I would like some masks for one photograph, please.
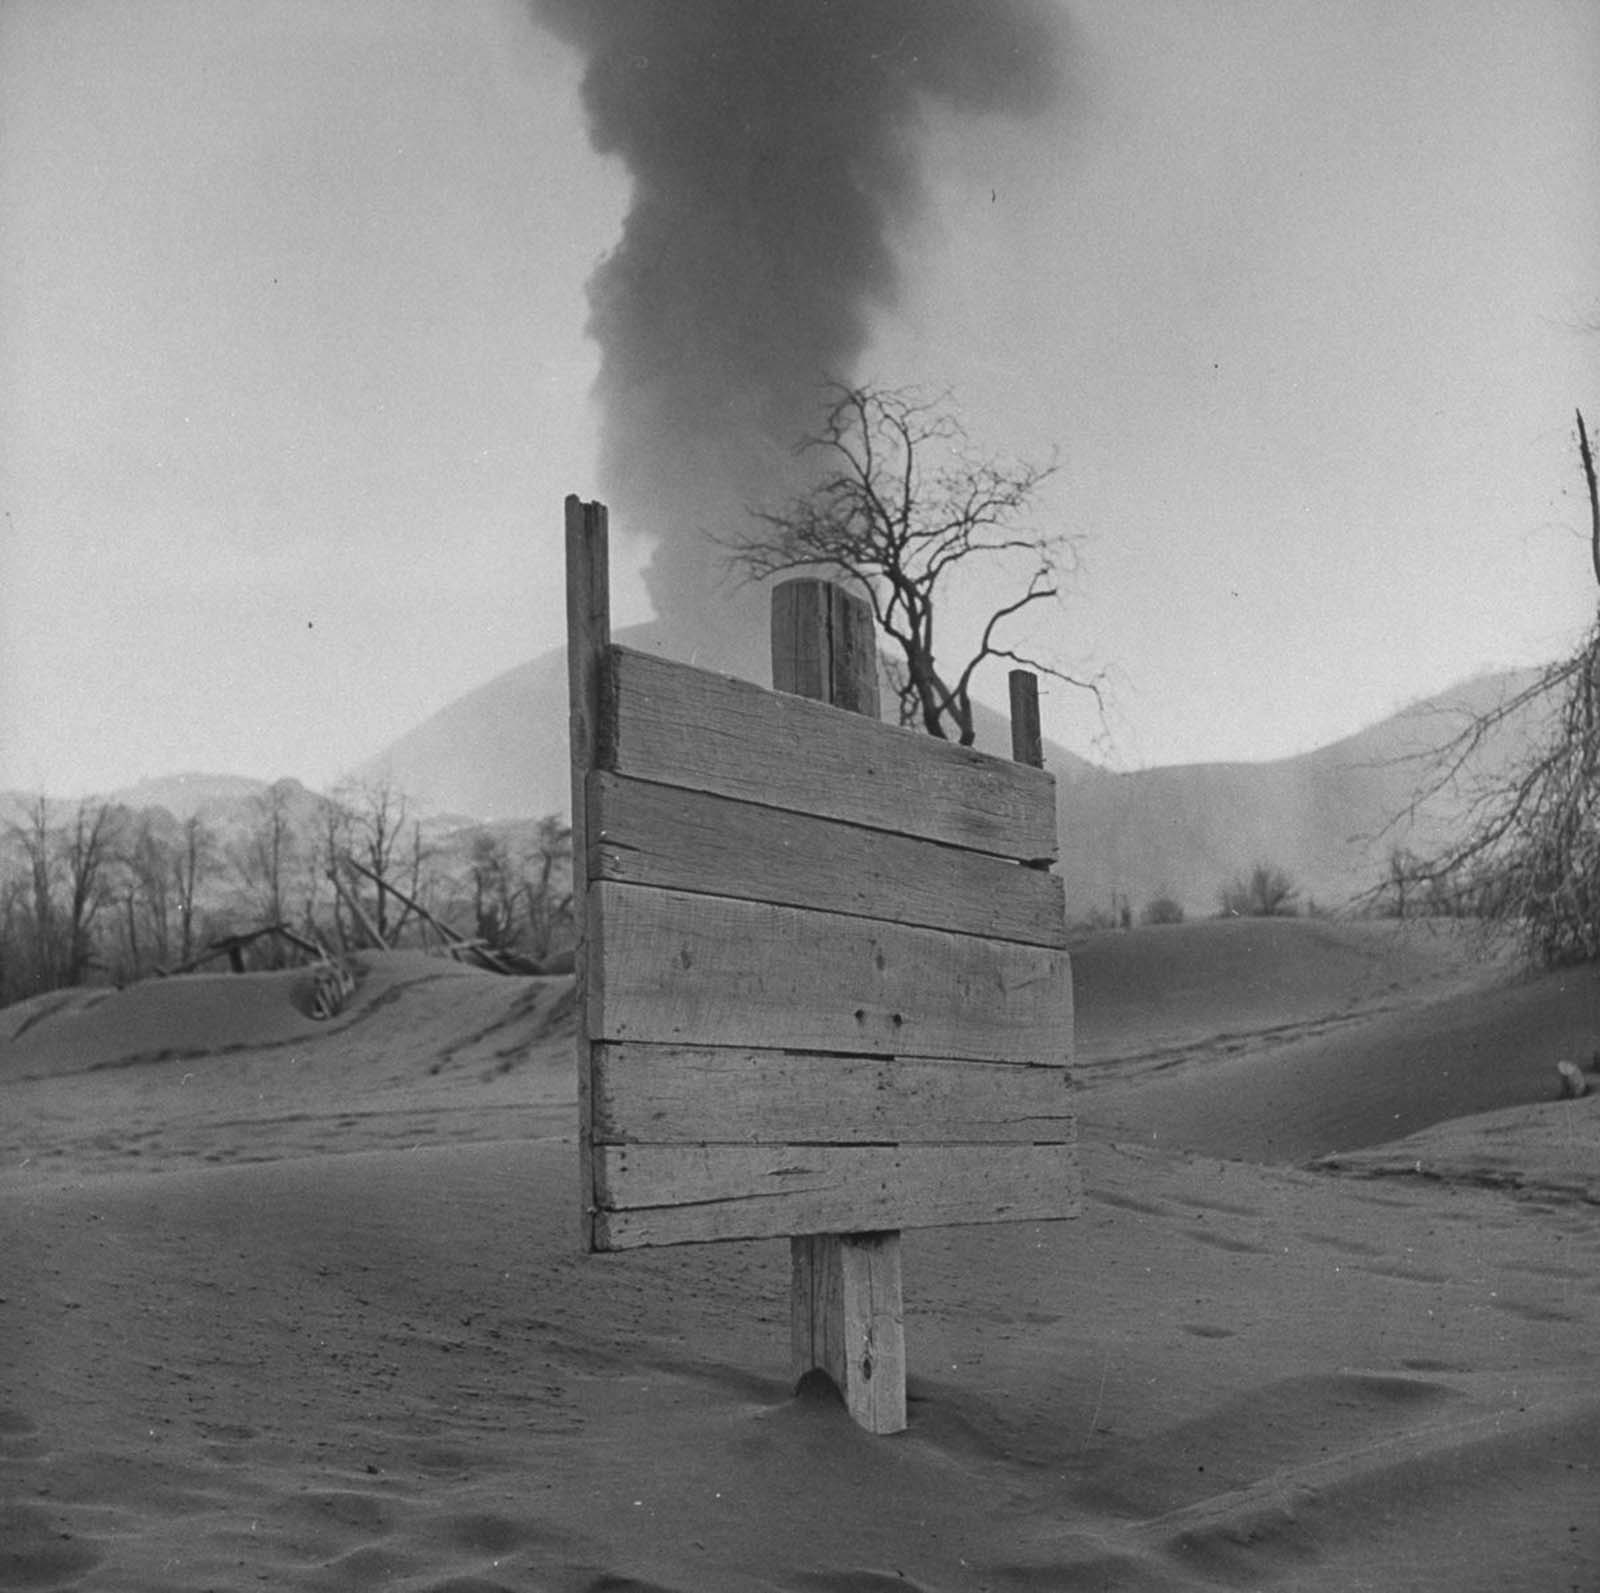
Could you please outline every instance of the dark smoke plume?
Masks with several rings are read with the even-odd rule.
[[[700,661],[765,677],[755,637],[729,635],[728,596],[717,549],[705,536],[740,523],[748,505],[775,501],[799,487],[794,445],[817,426],[824,381],[850,378],[867,341],[872,309],[895,303],[899,279],[893,234],[916,214],[921,195],[916,134],[930,102],[973,112],[1032,113],[1051,102],[1057,86],[1054,20],[1047,4],[1019,0],[534,0],[535,16],[585,54],[583,98],[595,149],[622,157],[635,183],[621,241],[590,280],[591,330],[603,353],[597,391],[603,414],[601,477],[617,528],[656,537],[648,585],[673,651],[698,649]]]

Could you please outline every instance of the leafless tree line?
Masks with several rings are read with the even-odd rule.
[[[561,819],[433,834],[418,820],[406,795],[389,781],[361,784],[319,797],[286,780],[264,789],[235,823],[175,818],[162,807],[137,810],[98,799],[56,804],[39,795],[0,829],[0,1005],[67,986],[128,982],[197,965],[214,944],[264,926],[281,926],[335,954],[364,947],[437,944],[437,929],[538,966],[571,945],[571,833]],[[273,967],[298,954],[289,941],[269,934],[249,946],[248,966]]]

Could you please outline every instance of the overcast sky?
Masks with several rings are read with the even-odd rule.
[[[185,769],[329,782],[453,698],[562,640],[561,497],[602,495],[585,281],[619,238],[631,191],[621,160],[592,153],[578,96],[584,63],[513,0],[5,0],[0,33],[0,786],[73,795]],[[1046,693],[1046,732],[1119,766],[1282,756],[1323,743],[1472,673],[1554,657],[1594,614],[1572,410],[1600,421],[1600,9],[1589,0],[1060,0],[1065,86],[1052,107],[1023,120],[933,108],[918,133],[927,202],[894,233],[903,279],[854,375],[950,388],[978,440],[1062,465],[1039,506],[1041,522],[1087,539],[1077,587],[1031,634],[1060,663],[1111,672],[1111,740],[1068,693]],[[618,537],[617,621],[645,618],[647,538]],[[978,617],[999,588],[965,589],[955,619]]]

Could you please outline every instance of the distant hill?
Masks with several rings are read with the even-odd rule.
[[[1125,899],[1136,913],[1157,894],[1172,894],[1192,915],[1214,912],[1220,885],[1261,860],[1289,871],[1305,897],[1331,907],[1344,903],[1380,879],[1391,847],[1402,843],[1423,850],[1460,814],[1466,795],[1462,790],[1426,804],[1414,823],[1386,833],[1386,826],[1407,807],[1428,770],[1425,754],[1447,741],[1466,719],[1534,678],[1534,670],[1483,677],[1408,708],[1346,739],[1298,757],[1268,762],[1183,765],[1116,774],[1047,742],[1046,764],[1058,777],[1063,876],[1073,917],[1111,911]],[[525,819],[569,810],[565,650],[555,648],[503,674],[444,708],[356,772],[369,780],[386,774],[424,806],[492,820]],[[978,745],[1003,756],[1010,746],[1002,716],[983,710]],[[1490,751],[1487,767],[1498,766],[1525,742],[1526,726],[1518,726]],[[627,645],[652,650],[659,643],[652,626],[618,633]]]
[[[189,772],[146,779],[112,791],[101,792],[86,800],[95,806],[104,802],[136,814],[159,810],[180,824],[197,815],[212,827],[223,831],[252,822],[256,803],[274,782],[241,776]],[[37,801],[37,793],[0,792],[0,823],[18,823]],[[76,800],[46,796],[46,806],[54,821],[58,823],[80,805]],[[302,806],[313,797],[297,780],[277,782],[285,786],[297,806]]]
[[[567,742],[568,693],[565,649],[554,649],[511,669],[447,705],[355,771],[358,780],[388,777],[425,807],[469,814],[491,821],[565,812],[571,803]]]
[[[136,811],[158,807],[163,808],[181,822],[196,815],[206,818],[225,813],[253,800],[269,789],[270,782],[241,776],[196,773],[192,772],[146,779],[107,794],[105,799]]]
[[[555,648],[511,669],[446,706],[357,770],[357,779],[389,778],[429,809],[469,814],[483,821],[526,818],[567,811],[571,802],[567,741],[568,691],[565,648]],[[1009,752],[1009,727],[1000,715],[979,705],[978,745],[1001,756]],[[617,631],[615,640],[641,651],[661,651],[659,633],[648,623]],[[1048,744],[1047,762],[1077,775],[1094,767],[1063,748]]]
[[[1130,899],[1135,911],[1157,894],[1171,894],[1192,913],[1214,912],[1220,885],[1262,860],[1287,869],[1306,898],[1327,906],[1340,906],[1378,882],[1396,845],[1427,853],[1459,822],[1478,781],[1491,777],[1526,746],[1533,728],[1526,715],[1507,726],[1459,782],[1404,816],[1435,766],[1436,753],[1477,713],[1511,696],[1534,679],[1538,671],[1524,670],[1481,678],[1414,705],[1350,737],[1296,757],[1265,762],[1171,766],[1123,774],[1096,769],[1085,779],[1062,778],[1059,798],[1063,875],[1081,916],[1091,907],[1111,910],[1114,895]]]

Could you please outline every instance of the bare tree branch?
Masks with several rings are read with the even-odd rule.
[[[1397,823],[1412,821],[1424,803],[1453,789],[1493,762],[1496,739],[1531,726],[1528,751],[1472,791],[1458,835],[1431,855],[1391,854],[1390,876],[1368,897],[1395,891],[1403,901],[1407,886],[1424,888],[1440,906],[1476,914],[1517,939],[1529,960],[1549,966],[1600,960],[1600,624],[1594,624],[1574,654],[1543,669],[1533,682],[1488,710],[1477,712],[1436,756],[1433,770]],[[1591,564],[1600,584],[1600,492],[1582,411],[1577,414],[1579,451],[1589,499]]]
[[[999,645],[997,629],[1030,605],[1059,596],[1061,572],[1075,567],[1076,540],[1028,531],[1020,523],[1038,490],[1058,468],[976,454],[944,394],[930,399],[912,389],[834,384],[821,428],[798,446],[819,462],[816,484],[782,508],[752,508],[750,528],[721,541],[729,564],[751,580],[806,573],[840,580],[867,598],[880,631],[899,653],[891,671],[903,724],[918,724],[930,734],[970,745],[976,736],[971,688],[976,670],[987,660],[1009,658],[1100,698],[1099,687]],[[1023,593],[989,615],[971,659],[953,673],[937,660],[934,637],[948,579],[967,560],[1027,560],[1031,565]]]
[[[1579,409],[1576,413],[1576,420],[1581,462],[1585,477],[1590,508],[1591,529],[1590,534],[1591,560],[1597,583],[1600,584],[1600,491],[1597,487],[1596,471],[1590,443],[1582,413]]]

